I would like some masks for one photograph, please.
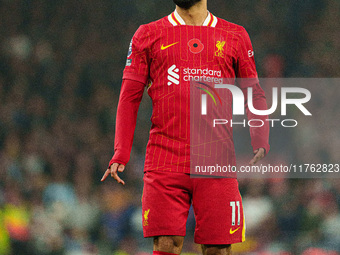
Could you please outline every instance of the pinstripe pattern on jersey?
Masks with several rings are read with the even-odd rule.
[[[151,119],[152,125],[146,152],[145,171],[155,170],[179,172],[190,172],[190,82],[184,80],[184,72],[185,68],[196,69],[208,69],[221,71],[222,77],[257,77],[254,60],[248,57],[247,51],[252,49],[249,38],[243,27],[234,24],[217,18],[209,12],[205,26],[190,26],[182,25],[181,20],[176,17],[176,11],[160,20],[142,26],[138,29],[133,38],[132,53],[130,57],[132,61],[130,66],[126,66],[123,78],[136,80],[147,84],[150,80],[152,84],[148,89],[148,93],[152,99],[153,111]],[[231,128],[228,128],[228,136],[224,138],[224,148],[217,148],[217,143],[208,144],[204,153],[212,154],[220,151],[232,166],[235,162],[235,155]],[[174,64],[179,70],[180,85],[173,84],[168,87],[168,69]],[[188,41],[195,38],[200,40],[205,47],[199,54],[194,54],[189,51]],[[225,41],[223,58],[215,56],[216,46],[217,41]],[[231,107],[231,95],[226,95],[222,100],[223,107]],[[198,120],[198,128],[206,128],[204,121]],[[161,51],[161,46],[175,44]],[[212,135],[207,128],[206,136]]]

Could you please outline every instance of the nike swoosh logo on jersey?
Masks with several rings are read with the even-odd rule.
[[[161,50],[164,50],[180,42],[175,42],[175,43],[168,45],[164,46],[162,43],[161,47]]]
[[[230,228],[230,234],[233,234],[240,229],[240,227],[236,228],[238,229],[232,230],[232,228]]]

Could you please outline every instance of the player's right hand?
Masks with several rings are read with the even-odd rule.
[[[123,184],[121,185],[125,185],[125,182],[119,177],[117,172],[123,172],[125,168],[126,167],[122,164],[117,163],[113,163],[105,172],[101,180],[102,181],[104,181],[111,173],[111,177],[113,177],[117,182]]]

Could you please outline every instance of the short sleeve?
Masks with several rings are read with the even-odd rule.
[[[255,64],[254,53],[250,38],[247,32],[243,27],[242,31],[238,42],[237,55],[236,78],[240,78],[244,81],[240,83],[244,86],[240,86],[242,87],[246,87],[258,83],[258,77]],[[248,79],[243,79],[246,78]]]
[[[123,79],[128,79],[137,81],[146,84],[148,80],[149,76],[149,39],[148,34],[145,30],[144,26],[140,26],[134,35],[130,43],[126,64],[123,74]]]

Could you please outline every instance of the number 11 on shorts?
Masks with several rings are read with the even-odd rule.
[[[232,211],[232,226],[235,226],[236,210],[236,206],[237,208],[237,225],[240,225],[240,202],[238,201],[231,201],[230,204]]]

